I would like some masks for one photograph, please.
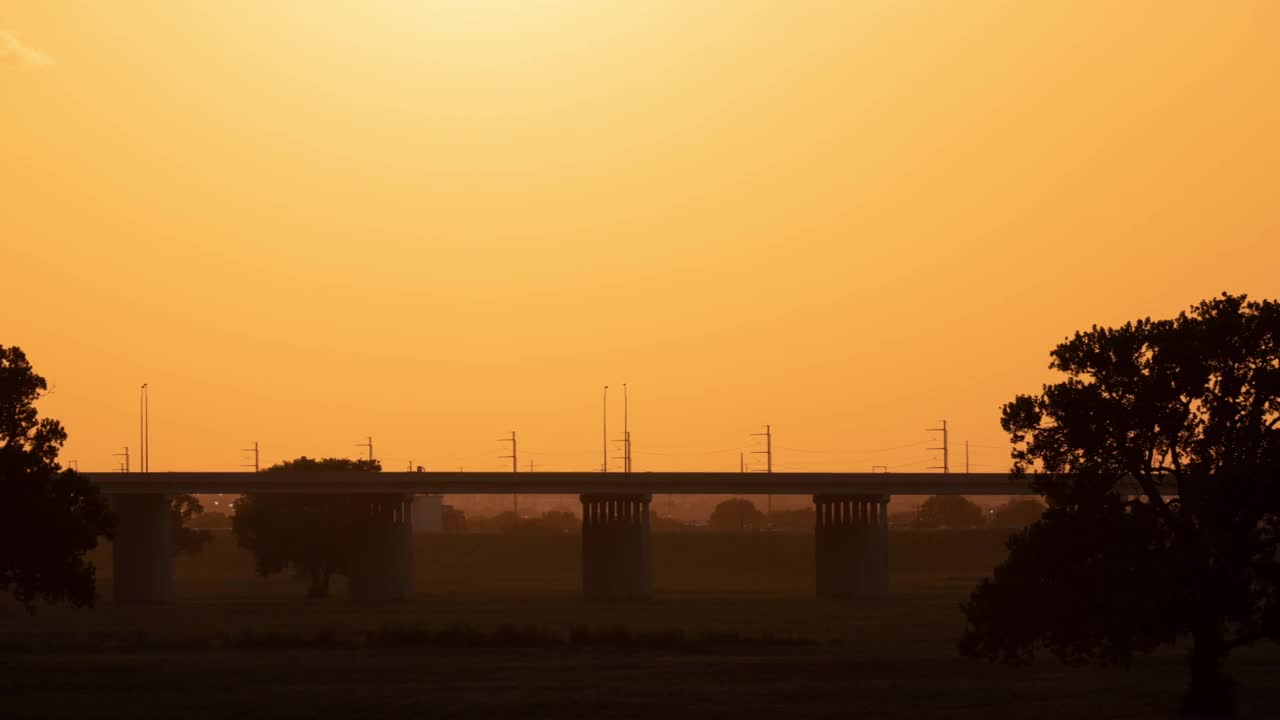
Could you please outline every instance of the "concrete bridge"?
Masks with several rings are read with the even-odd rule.
[[[112,559],[116,601],[131,603],[164,602],[172,596],[173,554],[170,501],[173,494],[351,494],[371,496],[368,537],[357,543],[350,582],[353,596],[368,599],[407,598],[411,588],[412,538],[410,503],[414,494],[578,494],[582,505],[582,566],[584,595],[593,600],[645,599],[651,595],[649,507],[653,494],[738,494],[811,495],[815,506],[816,590],[819,596],[838,597],[877,595],[887,592],[889,572],[887,507],[891,495],[1031,495],[1029,481],[1004,474],[773,473],[769,474],[673,472],[636,473],[510,472],[175,472],[167,473],[91,473],[88,477],[110,496],[119,521]]]

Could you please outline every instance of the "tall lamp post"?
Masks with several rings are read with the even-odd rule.
[[[149,472],[149,407],[148,386],[145,382],[140,388],[140,443],[139,464],[141,472]]]

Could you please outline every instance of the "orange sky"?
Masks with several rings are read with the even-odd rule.
[[[0,344],[21,346],[56,389],[40,406],[71,432],[64,456],[88,470],[112,469],[120,446],[137,447],[137,386],[151,384],[152,470],[236,469],[257,439],[268,463],[301,454],[354,456],[368,434],[387,467],[502,469],[500,434],[518,429],[523,459],[548,470],[599,466],[601,385],[629,383],[636,469],[733,469],[763,422],[775,426],[778,470],[917,470],[937,463],[926,428],[950,419],[954,447],[972,439],[976,471],[1006,468],[998,406],[1047,379],[1047,350],[1075,328],[1173,312],[1221,290],[1280,296],[1280,42],[1280,3],[1041,1],[625,2],[504,0],[227,2],[9,0],[0,9],[0,76]],[[619,394],[610,421],[621,427]]]

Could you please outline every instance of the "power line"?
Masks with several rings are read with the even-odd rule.
[[[876,454],[898,450],[918,447],[927,443],[927,441],[918,441],[918,442],[875,449],[857,450],[825,450],[805,449],[779,446],[780,449],[796,452],[818,454],[853,455],[855,456]]]
[[[735,452],[739,452],[740,448],[726,448],[714,450],[681,452],[668,452],[644,451],[638,454],[665,457],[680,457],[699,456]]]

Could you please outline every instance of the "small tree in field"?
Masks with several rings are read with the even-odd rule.
[[[96,598],[95,565],[84,560],[84,554],[96,546],[99,536],[111,537],[114,522],[103,497],[84,475],[61,468],[56,458],[68,435],[57,420],[39,419],[34,404],[47,390],[46,380],[34,372],[21,348],[0,346],[0,592],[9,592],[31,612],[38,597],[52,603],[68,600],[74,607],[92,606]]]
[[[1070,662],[1121,662],[1183,636],[1190,639],[1190,682],[1180,708],[1185,717],[1233,717],[1234,697],[1222,665],[1230,651],[1280,635],[1280,302],[1250,302],[1243,296],[1222,295],[1170,320],[1145,320],[1076,334],[1053,350],[1051,366],[1068,377],[1034,395],[1018,396],[1004,408],[1002,424],[1013,440],[1014,473],[1042,470],[1033,483],[1049,502],[1043,518],[1010,539],[1008,560],[977,588],[964,607],[969,627],[959,646],[966,655],[1014,663],[1027,663],[1041,647]]]
[[[240,545],[254,553],[257,572],[264,576],[291,568],[311,579],[307,597],[317,598],[328,597],[331,574],[349,574],[350,551],[356,526],[368,501],[352,495],[331,494],[247,494],[235,501],[232,528]],[[332,458],[320,460],[302,457],[267,468],[264,472],[331,471],[381,471],[378,461]]]
[[[751,501],[743,498],[731,498],[718,504],[713,510],[708,521],[708,527],[717,530],[730,530],[756,529],[765,527],[767,520]]]
[[[985,523],[985,517],[981,508],[965,497],[954,495],[937,495],[929,498],[922,504],[917,514],[915,522],[916,527],[928,529],[942,528],[965,529],[979,527]]]

